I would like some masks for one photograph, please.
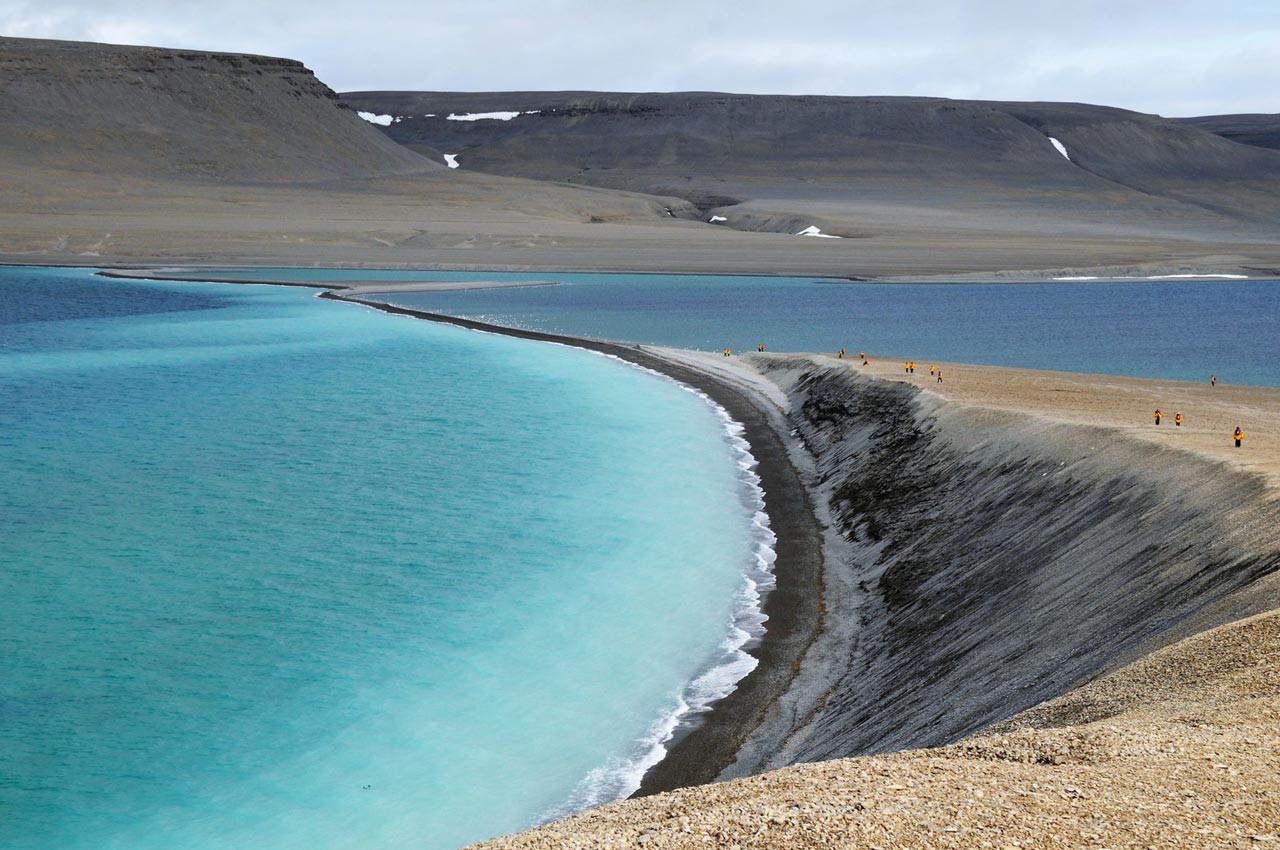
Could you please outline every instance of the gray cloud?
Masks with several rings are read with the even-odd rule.
[[[725,0],[627,2],[550,0],[535,4],[505,0],[445,3],[381,0],[361,4],[329,2],[161,2],[157,0],[0,0],[0,31],[7,35],[77,39],[284,55],[303,60],[335,89],[499,90],[504,89],[703,90],[774,93],[933,95],[970,98],[1087,101],[1173,115],[1280,111],[1280,5],[1273,2],[1165,0],[1022,2],[1018,0],[789,3]]]

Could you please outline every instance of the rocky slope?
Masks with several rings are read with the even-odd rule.
[[[40,168],[110,170],[123,176],[215,178],[236,181],[286,182],[332,180],[429,171],[438,167],[387,139],[353,113],[299,61],[259,56],[21,39],[0,39],[0,76],[5,120],[0,125],[0,146],[8,163]]]
[[[425,264],[441,251],[460,259],[487,248],[497,254],[513,246],[535,247],[573,241],[578,227],[592,221],[662,223],[672,220],[665,208],[679,201],[452,171],[394,143],[350,110],[300,62],[278,58],[152,48],[5,38],[0,41],[0,254],[10,261],[171,260]]]
[[[1280,212],[1280,154],[1234,144],[1197,127],[1151,115],[1084,104],[978,102],[927,98],[766,96],[711,93],[631,94],[579,92],[442,93],[438,92],[354,92],[342,96],[353,108],[388,116],[384,132],[401,143],[453,152],[466,167],[489,172],[681,196],[736,229],[796,232],[813,223],[832,235],[871,237],[886,220],[903,226],[913,217],[943,226],[949,216],[969,211],[998,216],[1008,227],[1074,229],[1103,225],[1117,232],[1184,233],[1244,229],[1275,236]]]
[[[777,704],[726,775],[743,775],[791,763],[949,743],[1071,689],[1235,594],[1252,594],[1260,579],[1280,570],[1280,510],[1264,480],[1112,431],[948,402],[907,384],[864,378],[846,368],[800,357],[751,358],[792,397],[792,424],[814,460],[820,497],[843,540],[843,550],[827,558],[827,628],[806,658],[787,698]],[[1280,597],[1266,596],[1248,606],[1228,605],[1234,617],[1280,605]]]

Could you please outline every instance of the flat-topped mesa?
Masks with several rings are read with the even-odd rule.
[[[0,39],[0,82],[6,119],[0,125],[0,148],[11,166],[69,171],[113,172],[144,178],[216,179],[276,183],[322,181],[421,172],[436,166],[396,144],[359,119],[303,63],[288,59],[240,54],[8,38]]]

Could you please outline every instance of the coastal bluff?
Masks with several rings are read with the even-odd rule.
[[[827,525],[821,629],[783,695],[766,708],[718,783],[627,801],[492,844],[496,847],[650,846],[822,847],[861,839],[882,846],[1000,846],[1017,837],[1026,846],[1052,845],[1051,834],[1081,842],[1133,840],[1140,846],[1233,846],[1275,827],[1280,795],[1271,765],[1280,745],[1276,722],[1280,683],[1274,610],[1280,606],[1280,504],[1268,479],[1195,454],[1145,442],[1113,430],[955,402],[904,382],[870,378],[826,357],[751,354],[743,359],[785,394],[797,453],[820,519]],[[646,792],[663,789],[662,763],[646,779]]]

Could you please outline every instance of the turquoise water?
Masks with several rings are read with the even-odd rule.
[[[306,279],[550,280],[561,286],[444,293],[407,293],[381,297],[399,305],[521,327],[617,340],[713,350],[754,350],[759,342],[776,351],[833,351],[841,347],[896,359],[909,358],[1200,381],[1215,373],[1225,382],[1280,386],[1280,281],[1252,281],[995,284],[843,284],[809,278],[722,277],[651,275],[509,274],[486,272],[390,272],[306,270],[271,270],[270,275]]]
[[[759,629],[751,583],[767,583],[768,542],[740,438],[707,401],[667,380],[580,350],[463,331],[313,298],[305,289],[108,281],[77,270],[0,269],[0,826],[0,846],[14,850],[269,848],[450,848],[629,792],[682,712],[703,707],[751,665],[737,648]]]

